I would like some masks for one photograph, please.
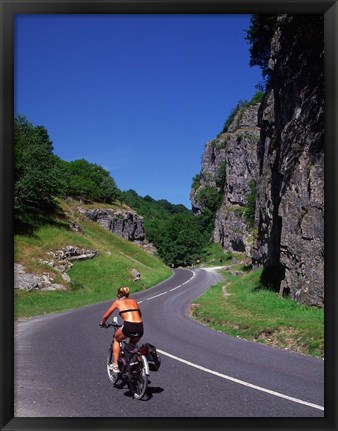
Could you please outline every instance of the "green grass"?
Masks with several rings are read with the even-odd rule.
[[[204,256],[202,262],[203,265],[212,266],[216,266],[228,264],[230,261],[231,263],[232,254],[227,252],[225,254],[224,250],[219,243],[212,243],[208,245],[208,246]]]
[[[66,291],[39,292],[35,291],[15,291],[15,318],[29,317],[39,315],[58,312],[76,308],[115,298],[118,287],[126,283],[133,292],[146,289],[168,278],[172,273],[171,269],[164,265],[158,258],[147,253],[142,248],[115,235],[93,222],[80,215],[76,210],[75,204],[68,204],[61,202],[66,218],[55,220],[36,229],[33,235],[15,235],[15,262],[23,264],[27,272],[41,274],[45,272],[54,273],[55,277],[54,282],[62,283],[61,275],[46,264],[39,263],[39,259],[49,260],[48,251],[55,250],[71,245],[99,251],[99,255],[93,259],[84,261],[74,262],[73,267],[68,271],[71,281]],[[68,228],[68,220],[77,221],[81,226],[83,233],[77,233]],[[131,271],[134,268],[141,273],[141,279],[135,282],[132,280]]]
[[[302,353],[320,357],[324,357],[324,310],[299,304],[288,298],[281,298],[274,292],[264,289],[260,282],[261,270],[255,270],[240,276],[235,276],[225,272],[224,281],[211,288],[202,296],[193,302],[197,304],[193,312],[193,317],[215,329],[231,335]]]

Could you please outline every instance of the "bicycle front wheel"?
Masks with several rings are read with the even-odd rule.
[[[108,351],[107,360],[107,371],[109,379],[112,384],[115,384],[118,378],[118,374],[113,372],[109,367],[111,362],[112,356],[112,351],[111,346]]]
[[[147,389],[148,383],[148,379],[146,362],[147,360],[144,355],[137,355],[134,361],[131,361],[129,368],[129,387],[135,399],[141,399],[145,394]]]

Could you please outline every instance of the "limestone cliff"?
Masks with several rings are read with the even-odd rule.
[[[324,300],[324,90],[323,67],[323,23],[321,18],[310,16],[293,17],[284,15],[279,18],[279,26],[272,41],[269,65],[270,71],[270,84],[260,111],[259,120],[261,128],[261,138],[258,148],[259,169],[257,179],[257,213],[258,239],[253,252],[253,259],[256,264],[263,265],[282,291],[289,292],[293,298],[299,302],[322,307]]]
[[[271,56],[269,62],[269,84],[261,106],[246,107],[244,111],[238,111],[227,131],[206,145],[199,181],[195,181],[191,194],[192,209],[196,215],[204,208],[200,198],[202,189],[211,186],[224,195],[215,220],[214,240],[230,251],[241,251],[251,256],[254,266],[264,266],[264,278],[282,293],[289,293],[295,301],[310,305],[323,306],[324,302],[324,101],[323,50],[323,21],[321,16],[293,16],[283,15],[278,18],[278,25],[271,44]],[[246,219],[247,201],[253,180],[256,185],[256,208],[253,225],[249,226]],[[222,185],[217,178],[221,166],[225,167]]]
[[[226,131],[206,145],[202,160],[202,166],[199,181],[193,189],[190,196],[194,213],[198,215],[205,206],[200,198],[202,190],[213,186],[222,196],[222,203],[217,212],[214,233],[214,240],[222,245],[225,250],[243,252],[250,256],[253,239],[252,229],[245,217],[247,198],[251,191],[250,182],[256,178],[257,164],[257,142],[259,138],[258,118],[257,118],[259,104],[238,107],[233,119]]]

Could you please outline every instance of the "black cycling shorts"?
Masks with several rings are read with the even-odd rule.
[[[144,333],[143,328],[143,322],[135,323],[127,321],[125,321],[123,326],[122,328],[122,332],[125,336],[130,337],[132,333],[135,337],[142,337],[143,333]]]

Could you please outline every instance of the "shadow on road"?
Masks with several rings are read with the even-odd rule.
[[[153,398],[153,394],[157,394],[163,392],[164,390],[163,388],[159,387],[148,387],[146,392],[144,396],[141,401],[148,401]],[[123,395],[127,397],[132,398],[133,396],[130,390],[129,390],[123,394]],[[121,387],[120,389],[122,389]]]
[[[163,392],[164,390],[163,388],[159,387],[154,387],[148,386],[147,390],[143,398],[142,397],[142,401],[148,401],[153,398],[153,394],[157,394]],[[128,389],[127,391],[122,394],[126,397],[132,398],[133,397],[132,393],[129,389],[128,387],[128,382],[125,380],[121,380],[120,382],[115,384],[115,388],[119,390],[126,389]],[[151,384],[151,381],[149,381],[148,384]]]

